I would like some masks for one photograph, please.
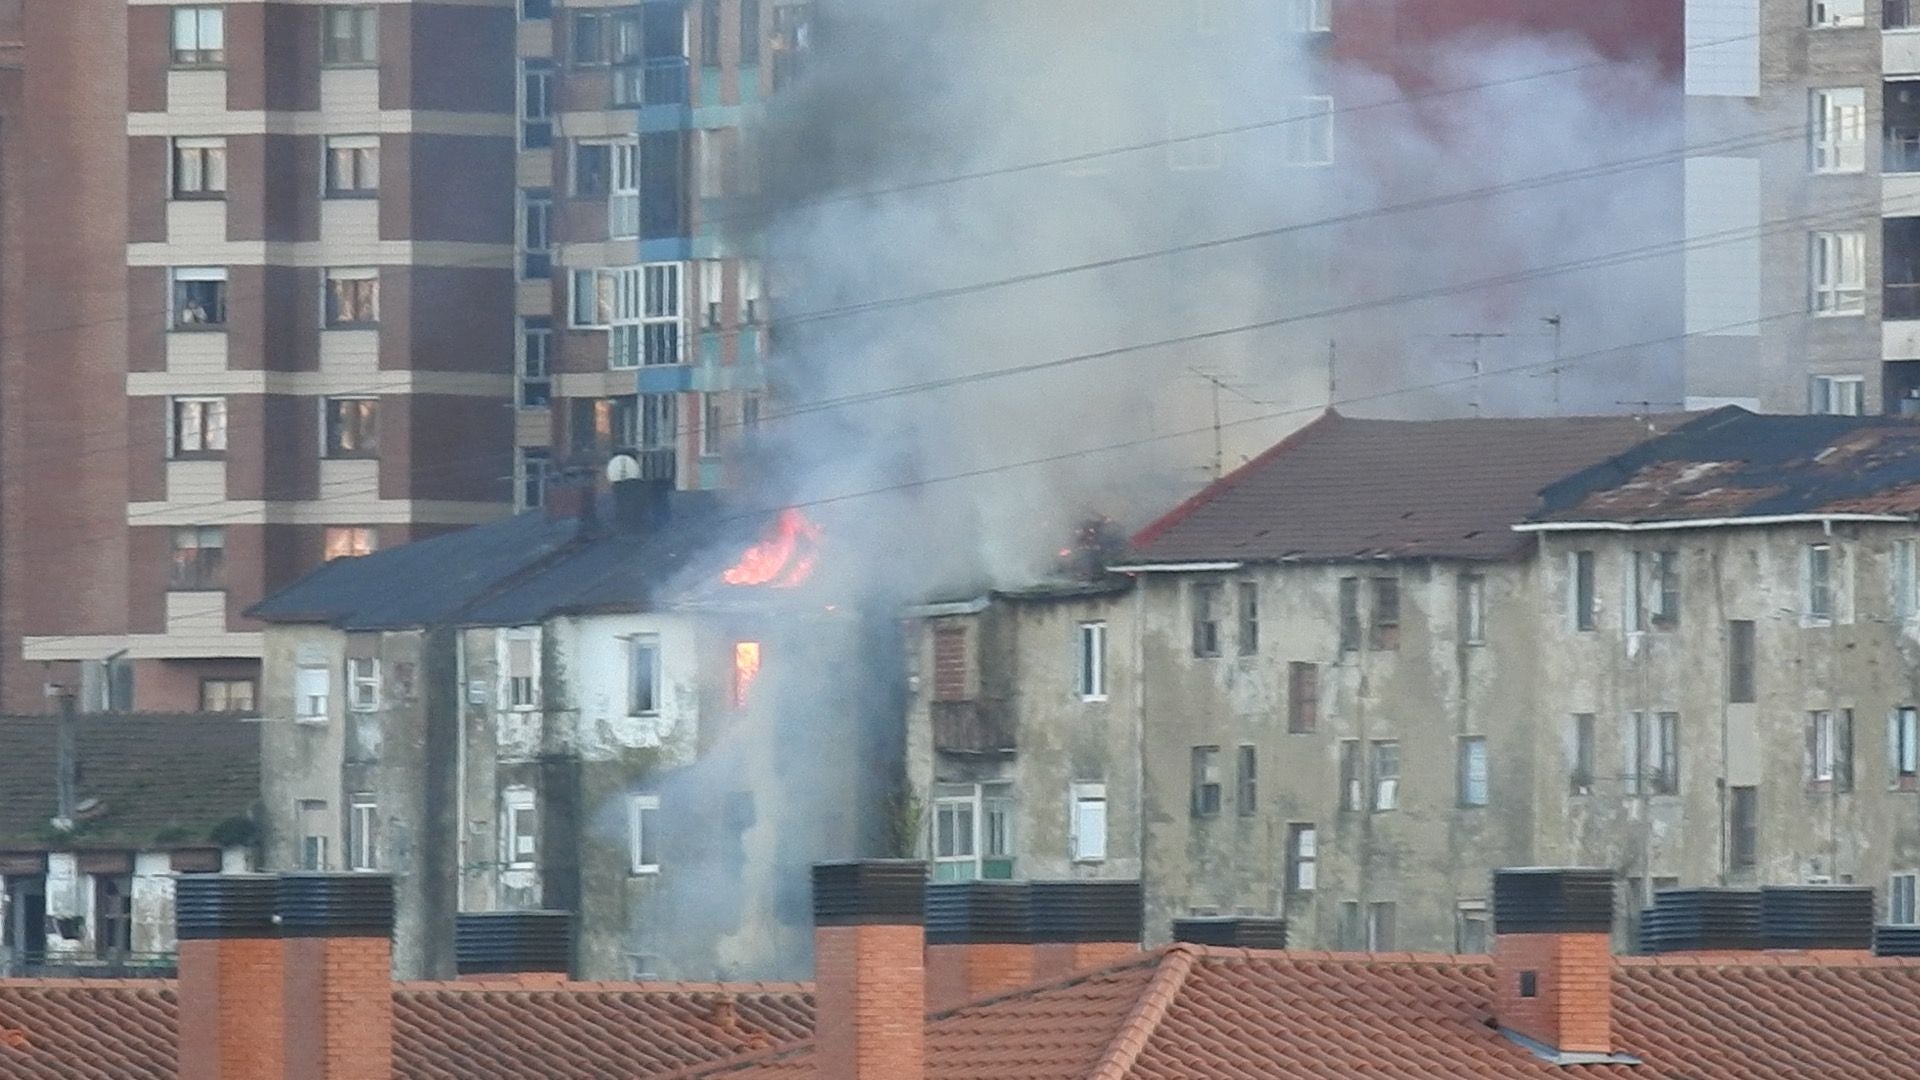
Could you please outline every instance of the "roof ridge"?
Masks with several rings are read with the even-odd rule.
[[[1347,422],[1348,418],[1333,409],[1329,408],[1261,453],[1200,489],[1166,513],[1143,527],[1130,541],[1130,546],[1137,549],[1149,545],[1174,526],[1242,481],[1250,474],[1281,454],[1295,447],[1311,433],[1335,422]]]
[[[1160,966],[1125,1018],[1094,1069],[1088,1075],[1088,1080],[1126,1080],[1169,1008],[1184,986],[1201,952],[1189,944],[1177,943],[1166,948]]]

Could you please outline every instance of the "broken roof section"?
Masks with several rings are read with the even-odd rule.
[[[1418,558],[1496,559],[1511,556],[1525,544],[1511,529],[1539,507],[1539,493],[1545,486],[1685,423],[1692,415],[1406,421],[1355,419],[1330,411],[1242,467],[1219,480],[1143,530],[1134,540],[1131,561],[1141,563]]]
[[[1889,417],[1760,415],[1726,407],[1552,485],[1543,492],[1543,505],[1523,531],[1591,525],[1604,528],[1656,527],[1668,523],[1739,522],[1783,518],[1884,517],[1901,521],[1920,514],[1920,421]]]

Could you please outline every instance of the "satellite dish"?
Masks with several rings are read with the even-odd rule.
[[[606,474],[609,481],[615,483],[637,479],[641,476],[640,464],[636,458],[630,455],[623,454],[612,456],[606,467]]]

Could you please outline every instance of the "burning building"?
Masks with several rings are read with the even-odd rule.
[[[849,656],[885,655],[892,623],[870,619],[814,572],[831,535],[801,511],[737,513],[704,493],[673,493],[633,480],[600,497],[564,488],[539,513],[325,567],[254,609],[269,627],[263,699],[268,786],[267,865],[279,869],[406,870],[399,883],[396,967],[404,976],[452,975],[454,913],[545,908],[578,915],[574,974],[580,977],[766,978],[799,975],[809,964],[806,868],[811,861],[888,850],[885,805],[893,791],[899,710],[887,680],[835,677]]]

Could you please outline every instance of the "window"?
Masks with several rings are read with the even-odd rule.
[[[722,260],[705,260],[700,263],[700,298],[701,326],[705,329],[719,329],[723,322],[724,280],[726,265]]]
[[[1375,578],[1372,582],[1372,617],[1369,641],[1369,648],[1377,650],[1393,650],[1398,648],[1400,625],[1399,581],[1395,578]]]
[[[1459,578],[1457,587],[1458,627],[1460,642],[1466,645],[1479,645],[1485,643],[1485,577],[1478,574],[1462,574]]]
[[[200,707],[202,712],[217,713],[253,713],[256,707],[256,683],[251,679],[206,678],[200,681]]]
[[[1293,733],[1310,733],[1317,729],[1319,674],[1317,665],[1310,662],[1289,662],[1288,675],[1288,732]]]
[[[531,788],[520,786],[506,788],[503,796],[504,808],[504,834],[506,862],[513,868],[532,868],[537,864],[538,838],[535,794]]]
[[[296,668],[295,689],[295,716],[298,720],[323,722],[329,719],[330,673],[329,668],[315,666]]]
[[[707,392],[700,395],[701,421],[699,432],[699,452],[701,456],[718,456],[723,450],[724,410],[722,394]]]
[[[222,455],[227,449],[227,406],[224,397],[176,398],[171,401],[171,433],[172,455],[177,458],[210,457]]]
[[[1286,0],[1285,7],[1288,17],[1289,30],[1304,33],[1325,32],[1331,29],[1330,14],[1331,0]]]
[[[759,0],[740,0],[739,63],[742,67],[755,65],[759,63],[761,22],[759,6]]]
[[[1816,28],[1857,27],[1865,26],[1865,0],[1809,0],[1809,26]]]
[[[1398,741],[1374,741],[1371,745],[1371,770],[1373,793],[1371,808],[1375,811],[1391,811],[1397,808],[1400,771],[1400,757]]]
[[[378,7],[369,5],[328,5],[324,12],[325,38],[323,62],[330,65],[368,65],[376,62],[379,33]]]
[[[377,804],[374,794],[365,792],[352,795],[348,825],[349,870],[366,872],[378,870],[378,840],[379,822]]]
[[[1809,381],[1809,412],[1814,414],[1858,416],[1864,413],[1864,378],[1857,376],[1822,376],[1812,376]]]
[[[1257,582],[1238,582],[1238,653],[1243,656],[1257,654],[1259,647],[1259,588]]]
[[[1357,901],[1343,901],[1340,906],[1339,918],[1336,935],[1336,947],[1343,950],[1355,951],[1364,949],[1366,942],[1364,918],[1361,906]]]
[[[1728,624],[1728,699],[1730,703],[1752,703],[1756,702],[1756,623],[1750,620],[1730,620]]]
[[[1889,882],[1886,922],[1892,925],[1914,925],[1920,922],[1920,913],[1916,909],[1916,891],[1920,884],[1920,874],[1905,872],[1890,875]]]
[[[178,527],[172,530],[172,557],[169,587],[174,590],[209,590],[222,588],[222,573],[224,558],[224,529],[218,526]]]
[[[1488,805],[1489,793],[1487,744],[1485,736],[1468,736],[1460,738],[1458,750],[1458,803],[1464,807],[1483,807]]]
[[[1331,164],[1334,158],[1333,137],[1333,103],[1331,97],[1312,96],[1289,99],[1286,103],[1286,120],[1281,129],[1283,162],[1289,166],[1318,166]]]
[[[1891,715],[1889,725],[1889,758],[1894,786],[1904,789],[1915,788],[1916,776],[1920,776],[1920,714],[1914,707],[1898,707]]]
[[[172,191],[174,199],[224,199],[227,185],[226,154],[226,139],[222,137],[208,138],[175,138],[172,143]]]
[[[1895,617],[1902,620],[1912,619],[1920,608],[1920,568],[1916,561],[1916,542],[1910,539],[1896,540],[1891,548],[1891,575],[1892,607]]]
[[[1106,701],[1105,660],[1107,626],[1106,622],[1084,622],[1079,624],[1077,634],[1076,691],[1083,701]]]
[[[523,408],[546,408],[551,403],[551,371],[550,367],[551,319],[546,316],[525,316],[520,319],[521,347],[519,358],[518,403]]]
[[[1456,934],[1455,953],[1459,955],[1476,955],[1489,953],[1492,941],[1490,913],[1484,901],[1461,901],[1456,908]]]
[[[1678,626],[1680,589],[1677,551],[1663,550],[1655,552],[1634,551],[1632,562],[1634,577],[1632,589],[1636,628],[1642,630],[1667,630]]]
[[[1341,807],[1342,811],[1357,812],[1365,809],[1365,781],[1362,771],[1361,746],[1359,740],[1347,739],[1339,743],[1339,771],[1341,791]]]
[[[1392,951],[1395,947],[1396,904],[1392,902],[1376,902],[1368,905],[1366,930],[1367,936],[1366,946],[1368,951]]]
[[[1309,893],[1315,891],[1317,884],[1317,833],[1314,823],[1289,823],[1288,828],[1286,853],[1285,888],[1290,893]]]
[[[744,258],[738,262],[738,279],[740,295],[741,322],[746,325],[758,325],[765,315],[765,291],[762,265],[757,261]]]
[[[521,277],[531,280],[548,279],[551,274],[551,218],[552,202],[550,194],[546,189],[529,189],[522,192],[521,239],[524,252],[521,264]]]
[[[323,872],[329,870],[328,853],[328,837],[331,831],[327,823],[328,805],[324,800],[301,799],[296,801],[296,815],[300,825],[301,844],[299,858],[299,868],[306,871]]]
[[[377,398],[343,398],[328,398],[324,402],[324,455],[330,458],[368,458],[377,456],[379,447],[378,431],[379,403]]]
[[[1243,744],[1238,747],[1236,781],[1236,811],[1241,816],[1253,816],[1257,811],[1257,789],[1258,755],[1256,746]]]
[[[1219,746],[1195,746],[1191,752],[1191,814],[1196,817],[1214,817],[1220,813],[1222,800],[1222,784]]]
[[[1865,314],[1865,236],[1861,231],[1817,232],[1812,234],[1813,313],[1822,316],[1844,316]]]
[[[225,63],[224,42],[224,10],[222,6],[201,6],[177,7],[172,10],[171,31],[172,63],[176,66],[217,66]]]
[[[350,657],[347,661],[348,705],[350,710],[356,712],[368,712],[378,710],[380,703],[380,687],[377,658]]]
[[[522,448],[517,452],[515,478],[520,511],[543,506],[548,468],[549,452],[544,448]]]
[[[1852,724],[1852,709],[1814,710],[1809,713],[1808,732],[1809,781],[1835,792],[1847,792],[1852,790],[1853,769]]]
[[[1192,652],[1195,657],[1213,657],[1219,655],[1219,605],[1221,586],[1217,583],[1194,583],[1190,590],[1192,617]]]
[[[1831,545],[1822,543],[1809,546],[1807,554],[1807,571],[1806,612],[1808,621],[1818,624],[1832,623],[1834,616],[1834,598],[1832,582],[1832,570],[1833,556]]]
[[[611,170],[608,192],[609,200],[609,236],[615,238],[629,238],[640,236],[640,177],[639,144],[634,141],[622,141],[612,145]]]
[[[198,330],[223,327],[226,321],[227,281],[228,274],[226,268],[175,268],[171,274],[171,300],[172,325],[174,330]]]
[[[935,857],[934,879],[942,881],[984,879],[1007,880],[1014,876],[1013,800],[1010,784],[936,784],[934,789],[933,846]]]
[[[521,62],[520,143],[522,149],[546,149],[552,145],[551,103],[553,72],[549,61],[537,59],[526,59]]]
[[[629,716],[658,715],[661,703],[660,698],[661,658],[658,638],[652,635],[636,635],[628,639]]]
[[[1107,831],[1107,800],[1105,783],[1077,782],[1071,785],[1070,847],[1073,862],[1100,862],[1106,859]]]
[[[546,19],[551,17],[551,0],[521,0],[520,7],[520,14],[522,19],[529,20]]]
[[[1751,870],[1756,865],[1758,840],[1757,801],[1757,788],[1750,786],[1730,787],[1730,814],[1729,867],[1734,870]]]
[[[700,55],[702,65],[706,67],[718,67],[721,63],[722,14],[720,0],[701,0],[700,17]]]
[[[609,365],[614,370],[683,363],[682,265],[675,262],[593,271],[575,271],[573,286],[572,322],[578,328],[610,328]]]
[[[324,559],[328,561],[340,558],[367,556],[378,549],[377,526],[328,526],[324,535]]]
[[[1817,173],[1858,173],[1864,171],[1866,151],[1866,91],[1861,86],[1811,90],[1810,95],[1810,132],[1812,139],[1812,170]]]
[[[629,799],[629,838],[630,872],[635,875],[657,874],[660,869],[660,848],[658,832],[659,798],[653,795],[632,795]]]
[[[1920,0],[1884,0],[1882,25],[1886,29],[1909,29],[1920,25]]]
[[[575,140],[571,174],[573,196],[578,197],[604,197],[609,193],[612,175],[613,143],[606,141]]]
[[[749,392],[743,395],[742,404],[741,429],[745,433],[750,433],[756,431],[759,425],[761,412],[761,400],[759,395],[753,392]]]
[[[1591,713],[1574,713],[1572,717],[1572,765],[1570,773],[1570,793],[1576,795],[1587,795],[1593,792],[1595,773],[1594,769],[1596,746],[1595,715]]]
[[[1572,591],[1574,626],[1577,631],[1594,631],[1597,627],[1596,557],[1592,550],[1571,552],[1572,557],[1574,585]]]
[[[1679,783],[1678,731],[1679,715],[1673,712],[1633,712],[1630,717],[1634,753],[1632,769],[1636,795],[1673,795],[1678,793]]]
[[[377,196],[380,184],[380,141],[377,135],[357,135],[353,136],[329,136],[326,140],[325,193],[328,198],[371,198]]]
[[[379,318],[379,275],[375,268],[331,269],[326,271],[325,324],[328,328],[361,328],[377,325]]]
[[[93,879],[93,910],[95,922],[95,957],[105,959],[123,957],[132,950],[133,880],[131,875],[109,874],[94,874]]]
[[[1356,651],[1360,648],[1361,632],[1359,578],[1348,577],[1340,579],[1338,586],[1339,627],[1338,648],[1341,653]]]
[[[508,708],[517,711],[537,709],[539,700],[535,661],[535,639],[522,634],[505,638],[505,695]]]
[[[571,56],[575,65],[595,65],[626,62],[640,57],[640,16],[633,11],[602,10],[576,12],[571,19]]]

